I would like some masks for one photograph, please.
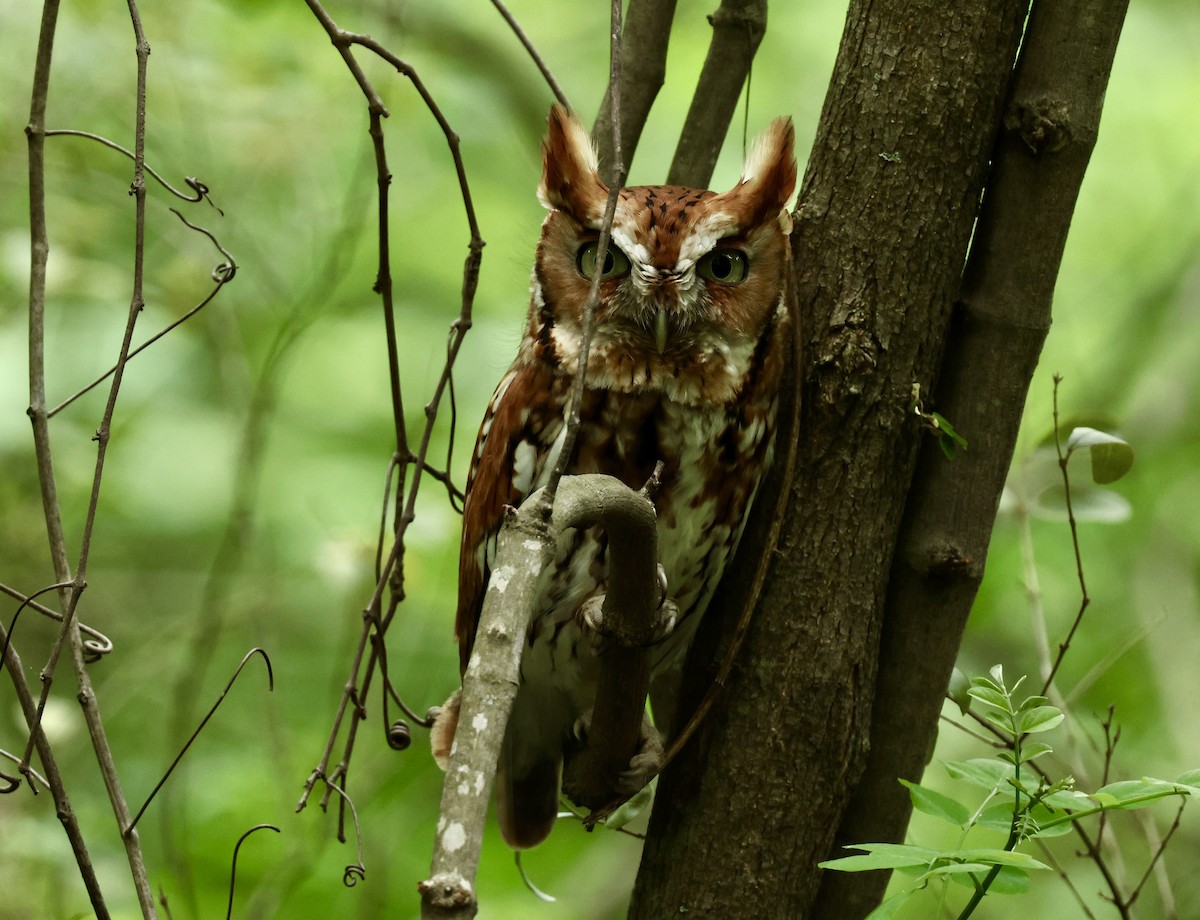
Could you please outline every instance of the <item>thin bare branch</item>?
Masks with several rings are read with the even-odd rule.
[[[267,669],[268,681],[268,692],[273,691],[273,672],[270,660],[263,648],[254,647],[243,658],[218,698],[179,752],[140,808],[123,831],[126,835],[131,834],[143,814],[206,725],[225,698],[250,658],[256,654],[261,655]]]
[[[570,110],[571,106],[564,92],[545,62],[528,36],[502,0],[492,0],[493,5],[497,10],[526,50],[543,76],[558,102]]]
[[[223,211],[209,198],[209,188],[200,180],[194,177],[185,177],[185,184],[194,192],[194,197],[175,188],[160,174],[147,164],[144,164],[144,170],[172,195],[184,201],[195,203],[205,200],[223,216]],[[120,145],[100,135],[85,131],[69,129],[53,129],[45,131],[45,136],[72,136],[90,139],[123,154],[131,160],[136,161],[136,154]]]
[[[241,845],[251,835],[258,830],[269,829],[280,834],[280,828],[270,824],[260,824],[252,827],[242,834],[235,845],[233,852],[229,887],[229,891],[226,920],[231,920],[232,916],[234,890],[236,881],[237,861]]]
[[[1070,646],[1072,639],[1082,622],[1090,601],[1085,578],[1079,541],[1077,521],[1074,516],[1068,467],[1069,455],[1063,453],[1059,423],[1059,408],[1058,397],[1062,376],[1055,374],[1053,380],[1053,422],[1055,447],[1063,481],[1066,508],[1076,566],[1076,570],[1081,596],[1080,606],[1066,637],[1059,646],[1057,655],[1044,682],[1042,689],[1043,696],[1049,690]]]
[[[574,450],[581,422],[581,408],[586,388],[586,382],[595,311],[598,303],[601,279],[610,241],[617,200],[627,175],[623,157],[621,121],[622,62],[621,0],[612,0],[610,20],[610,76],[604,111],[608,112],[612,162],[609,193],[597,243],[596,262],[583,312],[581,342],[572,389],[563,445],[548,481],[547,492],[551,507],[560,480],[574,458]]]
[[[343,785],[363,711],[358,701],[366,698],[379,660],[380,645],[371,641],[372,630],[383,636],[404,594],[403,579],[404,535],[415,514],[416,499],[424,472],[429,471],[428,453],[443,393],[452,389],[452,370],[464,337],[469,330],[484,241],[480,235],[458,139],[441,110],[413,68],[369,36],[342,30],[317,0],[306,0],[346,63],[368,102],[380,193],[380,267],[376,288],[383,300],[389,344],[389,379],[392,390],[397,445],[396,460],[404,472],[410,462],[415,470],[410,484],[402,473],[396,492],[396,513],[393,528],[393,542],[385,562],[379,568],[376,587],[364,613],[363,628],[324,753],[306,783],[296,810],[302,810],[317,781],[326,781],[325,806],[333,790],[343,795],[343,789],[332,787],[339,777]],[[380,97],[357,62],[352,49],[357,44],[385,60],[410,81],[443,132],[454,163],[471,237],[464,266],[461,303],[458,318],[451,324],[446,363],[429,403],[425,406],[426,423],[415,454],[409,448],[404,425],[396,351],[388,249],[386,189],[390,183],[381,124],[387,112]],[[348,709],[351,716],[341,762],[330,775],[329,763]],[[381,611],[382,592],[390,586],[391,592],[386,613]]]
[[[68,839],[79,872],[98,920],[108,920],[110,915],[84,838],[70,798],[59,771],[52,747],[39,725],[36,702],[26,680],[22,662],[16,650],[4,635],[4,660],[26,723],[29,728],[44,771],[44,784],[49,787],[54,800],[56,813]],[[34,795],[38,793],[36,780],[43,779],[27,765],[20,767],[20,772],[31,779],[30,788]]]
[[[1166,832],[1156,844],[1143,874],[1124,901],[1126,907],[1132,907],[1154,871],[1160,864],[1168,844],[1180,826],[1182,815],[1188,801],[1188,797],[1184,795],[1181,799],[1172,823]],[[1149,816],[1145,816],[1147,820],[1154,821]]]
[[[189,222],[177,209],[169,209],[189,228],[206,236],[225,257],[225,261],[217,265],[212,272],[212,278],[216,285],[206,297],[173,322],[135,348],[131,349],[126,357],[127,362],[200,312],[205,307],[214,300],[225,284],[233,280],[237,270],[237,264],[233,257],[212,232]],[[117,369],[115,365],[105,373],[67,398],[47,412],[47,417],[51,418],[113,375]]]

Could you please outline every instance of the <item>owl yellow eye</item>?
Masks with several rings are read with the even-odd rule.
[[[700,259],[697,265],[697,271],[703,278],[732,286],[741,283],[746,277],[748,270],[748,258],[743,251],[731,248],[719,248],[708,253]]]
[[[630,270],[630,264],[626,255],[618,248],[610,243],[606,253],[601,277],[606,280],[628,274]],[[598,246],[595,242],[585,243],[579,250],[577,257],[577,268],[581,275],[589,280],[593,277],[596,267],[596,257]]]

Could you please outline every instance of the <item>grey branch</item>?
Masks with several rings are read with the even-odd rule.
[[[579,784],[603,797],[614,794],[610,778],[627,767],[639,744],[649,671],[646,647],[658,600],[655,510],[648,498],[610,477],[594,475],[563,477],[550,510],[544,489],[532,494],[517,512],[510,512],[503,525],[469,664],[464,675],[458,725],[446,774],[430,878],[421,883],[422,918],[472,918],[479,908],[474,886],[484,826],[498,758],[518,686],[520,661],[542,571],[553,563],[559,533],[566,529],[599,525],[608,532],[609,578],[603,608],[604,628],[613,643],[604,653],[588,748],[574,759],[573,773]]]

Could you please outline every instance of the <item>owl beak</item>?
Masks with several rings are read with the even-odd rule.
[[[665,350],[667,343],[669,330],[668,323],[668,318],[666,310],[660,308],[656,311],[655,318],[655,343],[658,351],[661,355]]]

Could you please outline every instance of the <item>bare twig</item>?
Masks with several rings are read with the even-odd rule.
[[[1053,379],[1053,421],[1055,446],[1064,486],[1065,501],[1081,595],[1080,607],[1066,637],[1059,646],[1057,656],[1043,684],[1042,692],[1044,696],[1049,689],[1077,630],[1081,624],[1090,601],[1086,584],[1078,535],[1077,523],[1073,511],[1068,465],[1069,455],[1063,453],[1059,425],[1058,393],[1062,377],[1056,374]]]
[[[49,781],[43,776],[27,764],[22,771],[25,776],[35,783],[39,783],[47,790],[51,789]],[[3,774],[6,780],[12,781],[11,787],[0,791],[4,793],[15,791],[20,781],[18,777],[13,777],[7,774]],[[16,755],[6,750],[0,749],[0,756],[11,761],[15,764],[20,764],[20,758]]]
[[[1124,901],[1125,908],[1132,907],[1152,874],[1161,864],[1161,860],[1170,841],[1180,826],[1182,815],[1189,798],[1184,795],[1181,799],[1172,823],[1155,847],[1143,874]],[[1149,821],[1154,820],[1148,816],[1143,816]]]
[[[36,591],[27,597],[14,588],[10,588],[7,584],[0,583],[0,594],[6,594],[21,602],[8,625],[8,635],[5,639],[4,648],[0,653],[0,661],[8,649],[8,643],[12,642],[12,632],[17,626],[17,619],[22,611],[27,607],[53,620],[57,620],[62,624],[62,614],[33,600],[39,595],[65,588],[71,588],[70,584],[51,584],[46,587]],[[113,641],[101,632],[81,623],[78,629],[90,638],[84,640],[84,648],[88,651],[89,661],[95,661],[113,650]]]
[[[1095,916],[1088,906],[1082,895],[1073,882],[1070,875],[1057,859],[1052,851],[1042,839],[1034,838],[1044,858],[1052,867],[1057,875],[1071,893],[1083,914],[1089,920],[1096,920]]]
[[[610,76],[604,109],[610,117],[612,173],[608,197],[597,243],[595,266],[583,312],[581,339],[575,377],[572,386],[563,445],[547,484],[547,495],[552,506],[559,482],[572,462],[581,423],[581,409],[586,387],[586,381],[595,310],[598,303],[601,279],[610,241],[617,200],[626,175],[622,152],[621,108],[622,44],[621,1],[612,0],[610,20]]]
[[[526,50],[543,76],[558,102],[570,110],[571,106],[565,94],[534,45],[513,15],[501,0],[492,0],[493,5],[497,10]]]
[[[246,653],[219,696],[193,733],[176,756],[162,777],[124,830],[125,835],[132,833],[141,817],[193,743],[207,724],[225,698],[250,658],[256,654],[261,655],[267,669],[268,681],[268,691],[273,691],[273,672],[269,657],[263,649],[256,647]]]
[[[280,834],[280,830],[276,825],[266,824],[258,824],[245,831],[239,838],[233,850],[232,863],[230,876],[229,891],[226,920],[231,920],[232,916],[234,890],[236,881],[237,861],[241,845],[251,835],[258,830],[269,829]]]
[[[223,216],[223,211],[212,202],[207,185],[195,177],[185,177],[185,184],[194,192],[194,197],[182,192],[174,187],[154,169],[147,164],[143,164],[145,171],[172,195],[184,201],[195,203],[206,200]],[[100,135],[85,131],[69,129],[52,129],[45,132],[45,136],[72,136],[90,139],[119,152],[136,162],[136,155],[124,147]]]
[[[135,348],[131,349],[126,357],[126,362],[134,357],[194,316],[215,299],[225,284],[234,279],[237,269],[237,264],[233,257],[224,247],[212,232],[189,222],[177,209],[169,209],[188,227],[208,237],[226,259],[212,270],[212,278],[216,285],[208,295],[176,320]],[[51,418],[114,374],[117,369],[115,365],[105,373],[67,398],[47,412],[47,417]]]
[[[380,264],[376,288],[383,301],[389,344],[389,378],[392,394],[397,446],[395,461],[403,471],[396,492],[396,510],[391,547],[385,558],[380,544],[377,584],[364,612],[363,628],[323,755],[307,781],[296,810],[303,809],[317,781],[324,780],[327,787],[322,806],[328,802],[333,782],[344,783],[358,728],[364,714],[360,701],[366,698],[379,660],[380,644],[371,642],[373,632],[382,638],[403,596],[404,535],[414,516],[416,499],[423,474],[431,469],[427,459],[434,426],[443,394],[452,388],[452,370],[464,337],[472,324],[471,317],[484,240],[480,235],[457,137],[442,112],[414,69],[371,37],[342,30],[317,0],[307,0],[309,7],[325,29],[367,99],[376,158],[380,208]],[[425,406],[426,422],[416,453],[409,449],[401,400],[389,266],[386,191],[391,178],[387,168],[381,119],[388,114],[380,97],[358,63],[352,49],[357,44],[385,60],[412,83],[445,136],[454,163],[471,236],[464,268],[461,305],[457,319],[451,325],[446,364],[429,403]],[[330,773],[329,764],[349,708],[351,718],[340,764]],[[386,612],[382,608],[383,592],[390,586],[391,590]],[[410,463],[415,467],[412,482],[407,484],[405,474]],[[340,834],[344,837],[344,804]]]
[[[44,770],[44,784],[49,787],[55,803],[56,813],[69,841],[79,872],[98,920],[108,920],[109,914],[89,852],[67,791],[59,771],[52,747],[40,727],[35,700],[26,680],[20,656],[4,635],[4,659],[27,725],[30,731]],[[38,790],[35,779],[42,779],[26,764],[19,769],[21,773],[31,778],[30,789],[36,795]]]

